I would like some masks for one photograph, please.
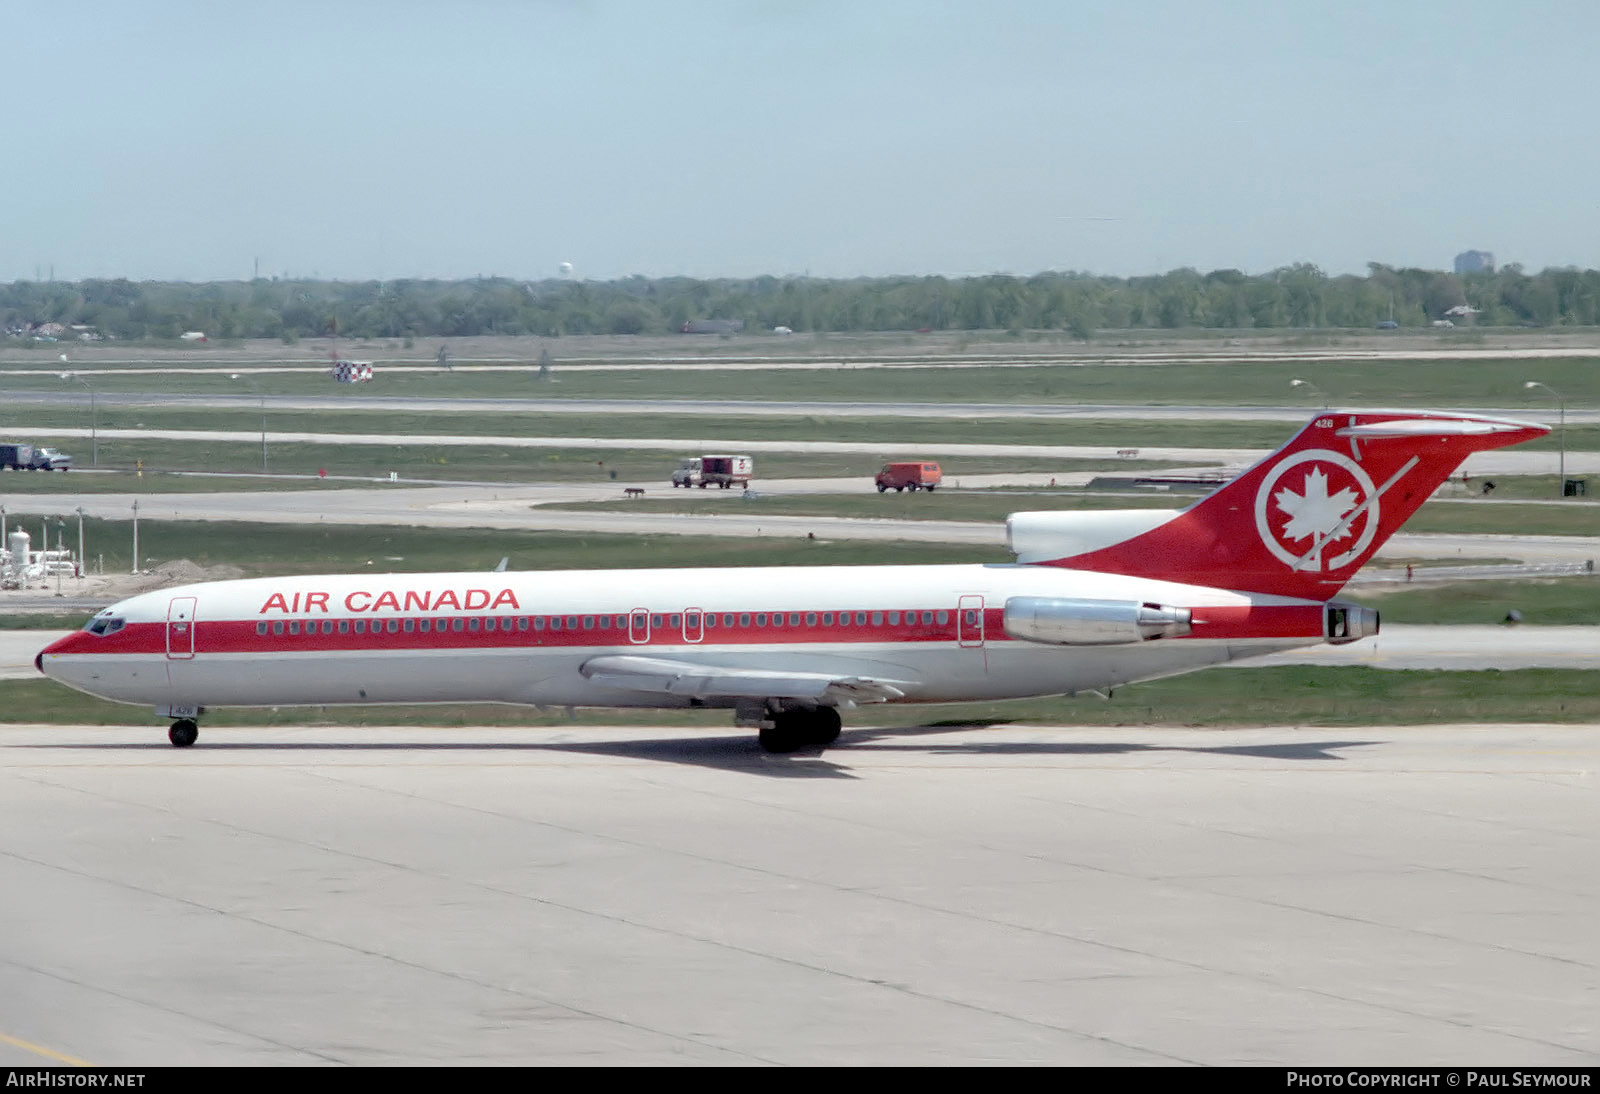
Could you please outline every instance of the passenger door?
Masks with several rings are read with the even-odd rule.
[[[194,658],[196,597],[175,597],[170,600],[166,630],[166,652],[168,660],[185,660]]]

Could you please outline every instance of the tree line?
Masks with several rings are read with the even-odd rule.
[[[77,282],[16,282],[0,286],[0,326],[21,337],[41,324],[82,325],[117,339],[171,339],[186,331],[204,331],[211,339],[316,337],[391,338],[480,335],[667,334],[695,319],[741,319],[749,331],[786,327],[797,332],[957,330],[1061,330],[1086,339],[1098,331],[1159,328],[1269,329],[1370,327],[1391,319],[1404,327],[1427,326],[1461,304],[1474,309],[1480,326],[1600,325],[1600,270],[1555,267],[1532,275],[1516,265],[1466,275],[1370,263],[1366,274],[1330,276],[1312,264],[1297,264],[1254,276],[1230,268],[1203,273],[1189,268],[1129,279],[1074,272],[966,277],[910,276],[845,279],[766,276],[746,279],[628,278],[613,281],[480,279],[465,281],[409,280],[342,282],[267,279],[200,283],[89,280]]]

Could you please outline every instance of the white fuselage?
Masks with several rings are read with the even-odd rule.
[[[1101,689],[1323,640],[1320,602],[1030,565],[915,566],[422,574],[274,578],[207,583],[164,590],[123,601],[40,655],[40,669],[66,685],[109,699],[173,709],[206,706],[504,702],[521,704],[628,707],[733,706],[722,698],[646,692],[589,679],[582,669],[595,658],[634,655],[749,672],[826,674],[891,682],[905,702],[991,700]],[[1055,645],[1013,638],[1002,627],[1004,605],[1015,596],[1155,602],[1194,610],[1195,626],[1188,636],[1108,645]]]

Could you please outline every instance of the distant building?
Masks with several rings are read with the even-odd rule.
[[[680,329],[680,333],[693,334],[711,334],[738,333],[744,331],[745,323],[743,319],[695,319],[684,323]]]
[[[1485,251],[1469,250],[1456,255],[1454,261],[1454,272],[1459,275],[1480,272],[1494,273],[1495,261],[1493,253]]]

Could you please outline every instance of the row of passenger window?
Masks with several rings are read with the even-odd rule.
[[[256,635],[278,635],[308,635],[403,633],[462,633],[527,631],[531,627],[529,618],[470,617],[449,619],[400,619],[374,620],[348,619],[301,622],[297,620],[265,622],[256,623]]]
[[[469,633],[618,630],[635,634],[682,627],[691,632],[723,628],[749,628],[947,625],[951,614],[946,610],[897,611],[732,613],[643,613],[592,616],[474,617],[446,619],[328,620],[257,622],[257,635],[316,635],[384,633]],[[978,623],[976,611],[967,611],[968,625]]]

